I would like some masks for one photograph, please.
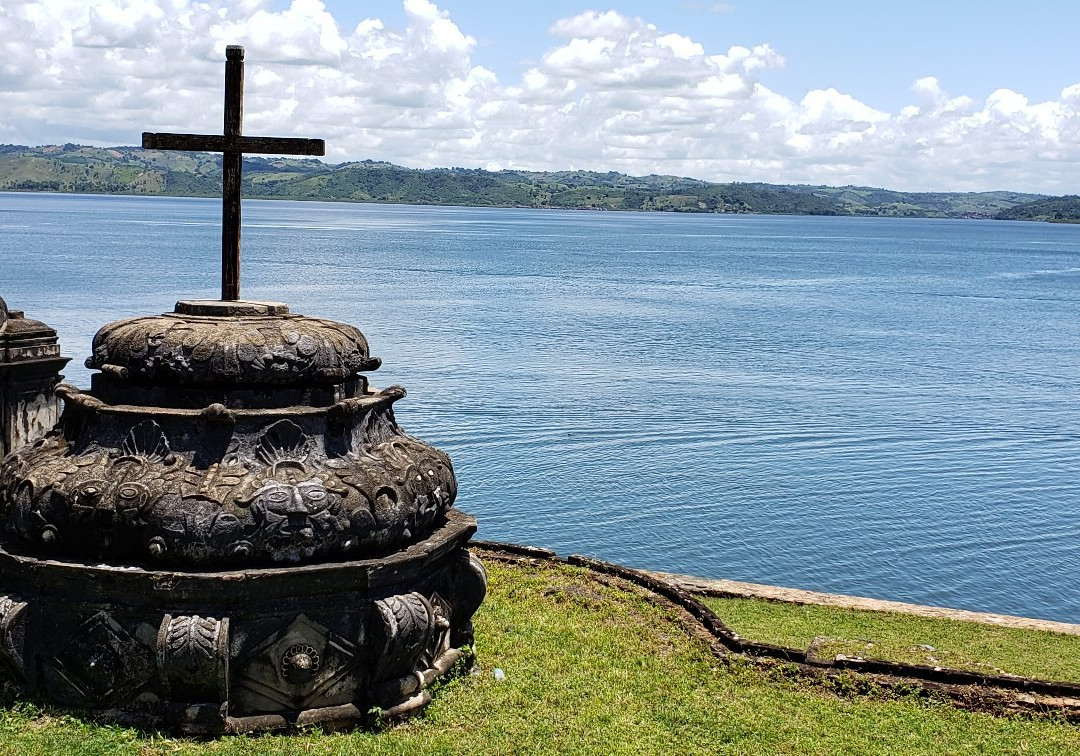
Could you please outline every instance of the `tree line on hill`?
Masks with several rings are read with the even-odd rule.
[[[630,176],[616,172],[488,170],[459,168],[413,169],[371,160],[333,165],[314,159],[245,157],[243,191],[245,197],[415,204],[607,210],[963,218],[988,218],[1080,222],[1080,196],[1054,197],[1016,192],[901,192],[869,187],[838,187],[752,183],[715,183],[673,176]],[[0,191],[39,191],[217,197],[221,190],[221,156],[216,154],[150,151],[135,147],[102,148],[70,144],[39,147],[0,144]]]

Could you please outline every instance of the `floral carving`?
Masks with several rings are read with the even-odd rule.
[[[282,675],[286,681],[293,683],[306,681],[315,675],[321,668],[321,656],[315,647],[308,643],[295,644],[287,649],[282,658],[281,663]]]
[[[0,513],[23,541],[58,554],[190,564],[296,562],[334,556],[355,558],[421,539],[435,528],[456,497],[456,481],[448,455],[403,432],[394,419],[392,404],[406,395],[400,386],[372,393],[354,372],[376,366],[363,335],[351,326],[293,315],[247,314],[227,317],[180,313],[110,323],[97,333],[90,365],[103,369],[104,394],[64,388],[65,413],[58,429],[35,445],[18,450],[0,470]],[[298,402],[294,412],[267,401],[271,392]],[[171,393],[184,393],[184,403],[172,404]],[[192,396],[205,396],[206,404],[190,404]]]
[[[420,593],[412,592],[407,594],[390,596],[375,602],[375,608],[382,621],[383,647],[379,656],[380,662],[375,679],[385,679],[409,674],[417,668],[422,657],[434,643],[437,626],[437,616],[432,604]]]
[[[229,641],[229,620],[195,615],[181,615],[175,616],[167,614],[162,620],[157,640],[158,666],[173,695],[190,700],[212,700],[227,693],[226,676]]]
[[[341,323],[296,315],[252,316],[224,318],[171,313],[165,315],[122,320],[106,325],[95,335],[92,355],[87,361],[87,367],[97,369],[116,368],[108,372],[134,381],[173,385],[216,385],[227,384],[282,385],[308,381],[322,383],[346,380],[358,372],[376,369],[382,361],[369,355],[368,342],[358,329]]]

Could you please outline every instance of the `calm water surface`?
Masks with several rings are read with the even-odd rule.
[[[385,367],[372,377],[376,386],[403,383],[411,393],[397,408],[402,426],[450,452],[460,481],[459,505],[479,517],[481,537],[529,543],[650,568],[1080,622],[1080,464],[1080,226],[1003,222],[602,213],[249,201],[245,205],[243,295],[288,301],[294,311],[348,321],[362,327]],[[170,310],[176,298],[217,297],[220,205],[214,200],[0,194],[0,297],[57,328],[71,363],[69,381],[89,384],[82,363],[97,327],[116,318]]]

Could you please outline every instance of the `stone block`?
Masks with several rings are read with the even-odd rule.
[[[35,442],[54,427],[60,416],[60,402],[53,392],[62,378],[59,372],[70,359],[60,356],[56,331],[42,323],[25,317],[21,311],[9,309],[4,300],[0,298],[0,459],[19,447]]]

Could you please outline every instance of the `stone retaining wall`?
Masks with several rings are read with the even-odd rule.
[[[922,617],[966,621],[1010,628],[1041,631],[1080,636],[1080,624],[1075,624],[1041,619],[946,608],[839,594],[826,593],[721,579],[711,579],[657,571],[648,573],[662,579],[676,583],[689,592],[716,597],[750,598],[787,603],[905,614]]]

